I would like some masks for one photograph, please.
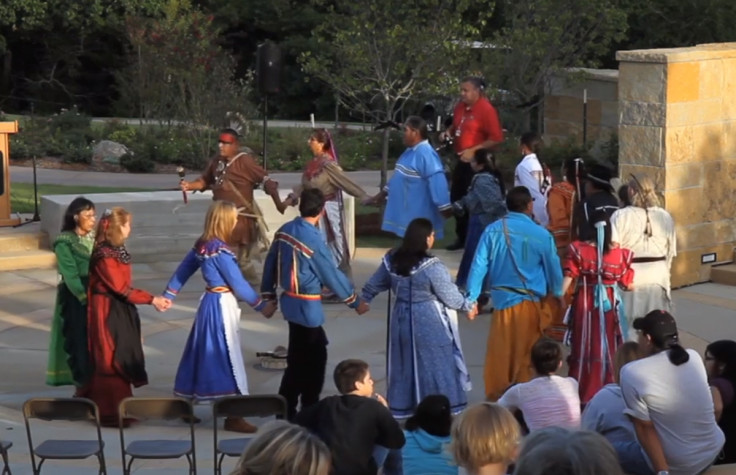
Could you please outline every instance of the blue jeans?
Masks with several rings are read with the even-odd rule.
[[[383,466],[383,475],[403,475],[403,461],[401,449],[389,449],[383,446],[375,445],[373,453],[373,457],[379,469]]]
[[[648,459],[644,453],[642,448],[638,441],[629,441],[627,442],[613,442],[612,444],[619,458],[620,464],[624,472],[634,475],[656,475],[649,463]]]

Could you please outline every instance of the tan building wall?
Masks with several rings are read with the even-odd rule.
[[[701,45],[687,48],[627,51],[618,52],[619,70],[619,153],[620,175],[625,179],[631,173],[650,176],[663,192],[665,206],[675,219],[679,253],[672,267],[672,285],[676,287],[710,280],[710,264],[702,264],[701,257],[709,253],[716,253],[716,262],[732,261],[736,238],[736,57],[736,43]]]
[[[544,117],[544,139],[550,142],[557,141],[566,142],[572,137],[578,144],[583,142],[583,107],[584,91],[587,91],[587,140],[589,144],[599,144],[607,140],[611,134],[616,132],[618,125],[618,70],[575,69],[569,70],[567,75],[559,75],[554,77],[545,96],[543,109]]]

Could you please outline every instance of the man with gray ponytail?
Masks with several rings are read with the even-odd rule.
[[[637,439],[648,463],[633,467],[623,466],[625,472],[641,475],[686,475],[701,474],[713,464],[725,441],[724,435],[716,423],[713,404],[704,364],[697,352],[691,349],[686,350],[681,346],[675,320],[671,314],[663,310],[653,310],[644,317],[635,319],[632,326],[638,331],[638,340],[642,353],[648,356],[624,366],[621,371],[620,384],[626,407],[625,412],[633,421]]]

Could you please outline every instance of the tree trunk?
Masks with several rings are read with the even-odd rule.
[[[383,190],[386,185],[387,181],[388,156],[389,148],[390,128],[386,127],[383,131],[382,154],[382,163],[380,177],[380,189]]]
[[[8,47],[2,57],[2,68],[0,68],[0,93],[4,95],[10,95],[12,87],[11,83],[12,61],[12,52]]]

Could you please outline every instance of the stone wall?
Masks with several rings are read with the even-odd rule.
[[[598,146],[618,130],[618,70],[575,69],[565,76],[560,75],[553,78],[544,100],[544,136],[546,141],[560,141],[565,142],[571,138],[582,144],[583,138],[583,107],[584,91],[587,91],[587,142]]]
[[[621,176],[625,179],[631,173],[650,176],[663,192],[664,204],[676,222],[678,255],[672,267],[672,282],[675,287],[710,280],[710,264],[702,264],[701,259],[704,254],[716,253],[716,262],[732,261],[736,235],[735,217],[736,213],[736,43],[701,45],[687,48],[627,51],[618,52],[619,67],[619,159]]]
[[[132,213],[132,233],[126,244],[135,262],[172,262],[181,260],[201,234],[205,215],[212,201],[211,191],[189,194],[189,204],[183,207],[181,191],[157,191],[153,192],[134,192],[95,194],[84,195],[96,204],[98,219],[107,207],[121,206]],[[59,232],[64,211],[76,195],[46,195],[41,198],[41,229],[49,235],[51,242]],[[270,239],[280,226],[298,215],[298,209],[290,206],[282,216],[276,209],[270,197],[260,190],[256,190],[254,196],[264,215],[264,219],[269,229],[268,235]],[[351,252],[355,251],[354,228],[354,197],[345,195],[346,232]],[[288,194],[289,190],[281,191],[284,200]]]

